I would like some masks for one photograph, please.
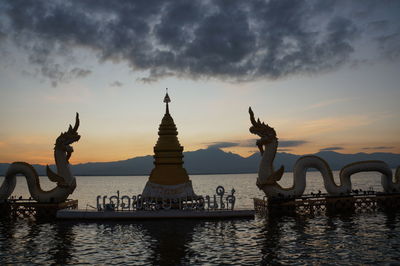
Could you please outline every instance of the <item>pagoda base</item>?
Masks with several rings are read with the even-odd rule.
[[[146,184],[142,194],[142,197],[147,198],[147,197],[156,198],[173,199],[182,198],[197,198],[197,195],[196,195],[193,190],[192,183],[190,180],[187,182],[182,184],[174,185],[164,185],[158,184],[148,181]]]

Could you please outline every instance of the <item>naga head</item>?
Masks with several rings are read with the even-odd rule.
[[[55,150],[61,150],[65,152],[66,152],[66,156],[67,162],[71,156],[73,149],[71,145],[73,143],[79,141],[80,137],[80,136],[77,131],[79,126],[79,115],[80,114],[76,113],[76,118],[74,127],[73,128],[70,124],[68,129],[69,130],[65,132],[60,134],[60,135],[56,140],[55,146]]]
[[[271,127],[257,119],[257,121],[255,120],[253,110],[249,107],[250,118],[252,125],[248,130],[253,134],[257,135],[261,138],[256,141],[256,146],[257,145],[261,153],[263,156],[264,150],[263,146],[275,142],[277,145],[278,139],[276,135],[276,131]],[[277,181],[281,179],[284,173],[284,166],[282,166],[276,171],[274,171],[273,162],[276,153],[274,153],[269,165],[263,167],[269,168],[270,175],[266,177],[264,183],[260,183],[258,178],[257,185],[261,190],[264,185],[275,185]],[[276,152],[276,146],[274,151]]]
[[[266,145],[274,141],[277,141],[278,139],[276,135],[276,131],[271,127],[263,122],[262,123],[259,119],[255,120],[253,111],[252,110],[250,106],[249,108],[250,120],[252,124],[252,125],[249,129],[249,131],[253,134],[257,135],[261,138],[260,139],[256,141],[256,146],[257,145],[262,155],[264,151],[263,146],[264,145]]]

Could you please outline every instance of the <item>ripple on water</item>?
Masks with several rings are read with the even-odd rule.
[[[387,264],[400,261],[400,212],[378,212],[344,216],[318,216],[311,218],[291,216],[258,217],[254,220],[224,220],[216,221],[194,220],[145,221],[139,222],[82,223],[59,222],[47,223],[37,223],[24,220],[0,220],[0,265],[9,264],[84,264],[178,265],[230,264],[239,265],[282,264]],[[73,196],[79,199],[81,208],[88,203],[93,205],[97,194],[109,195],[119,189],[123,193],[139,194],[148,177],[78,177],[78,189]],[[227,190],[234,186],[238,197],[238,207],[252,207],[252,196],[262,197],[262,193],[254,185],[255,175],[223,175],[219,176],[191,176],[196,191],[200,194],[213,194],[217,185],[224,185]],[[317,176],[311,173],[307,189],[313,191],[319,190],[322,183]],[[366,183],[362,176],[355,178],[357,187],[375,180],[374,187],[379,187],[379,178],[371,176],[371,180]],[[286,182],[291,183],[290,175],[286,174]],[[24,192],[17,187],[17,196]]]
[[[50,263],[61,264],[79,264],[83,263],[98,264],[133,264],[137,265],[160,264],[218,264],[222,262],[230,264],[245,264],[281,263],[330,264],[337,261],[342,264],[367,263],[392,263],[400,260],[399,228],[400,224],[399,213],[379,213],[375,214],[361,214],[344,217],[327,217],[323,216],[311,218],[289,217],[258,218],[254,220],[190,221],[177,220],[167,221],[145,221],[138,223],[67,223],[63,222],[38,224],[21,220],[13,221],[0,221],[0,264],[23,263],[46,264]]]

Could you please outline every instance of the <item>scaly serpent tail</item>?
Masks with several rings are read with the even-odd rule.
[[[13,162],[9,167],[6,173],[4,182],[0,188],[0,200],[3,201],[9,198],[13,192],[15,188],[16,184],[16,175],[21,174],[25,176],[27,181],[29,192],[33,197],[39,191],[41,191],[39,181],[38,175],[35,169],[30,164],[23,162]]]
[[[7,200],[14,190],[16,186],[16,179],[15,175],[11,176],[10,175],[6,175],[2,184],[0,187],[0,202]]]

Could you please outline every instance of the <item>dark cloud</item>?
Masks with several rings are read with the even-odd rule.
[[[343,150],[344,148],[339,146],[335,146],[333,147],[329,147],[320,149],[320,151],[332,151]]]
[[[207,148],[210,149],[217,149],[233,147],[239,146],[239,144],[238,143],[230,142],[214,142],[210,144],[209,144]]]
[[[205,143],[206,146],[207,144],[207,148],[216,148],[220,149],[221,148],[240,147],[248,147],[254,148],[256,145],[256,139],[250,139],[246,140],[243,140],[235,142],[228,142],[224,141],[208,143]]]
[[[377,146],[373,147],[365,147],[361,149],[368,150],[383,150],[392,149],[395,147],[391,146]]]
[[[279,140],[279,150],[291,150],[286,148],[294,147],[297,147],[308,143],[308,141],[302,140]],[[257,139],[251,139],[244,141],[240,142],[240,146],[245,147],[254,147],[256,144]],[[283,148],[284,148],[284,149],[280,149]]]
[[[383,55],[388,59],[391,60],[395,60],[399,58],[400,56],[400,33],[393,33],[395,34],[391,34],[379,37],[377,39],[378,42],[382,51],[384,51]]]
[[[151,82],[167,76],[172,76],[195,78],[215,78],[234,81],[246,81],[261,78],[275,79],[295,74],[312,73],[334,69],[352,61],[352,55],[357,49],[356,43],[373,36],[380,53],[392,60],[399,59],[400,1],[324,1],[314,0],[196,1],[176,0],[172,1],[158,0],[117,1],[99,0],[73,1],[16,0],[0,2],[0,31],[8,34],[0,34],[0,40],[7,38],[30,54],[29,61],[38,66],[42,75],[57,82],[63,80],[61,72],[71,72],[70,68],[53,61],[55,57],[71,59],[75,48],[88,49],[96,54],[100,62],[107,60],[115,62],[125,60],[133,70],[147,71],[149,75],[141,79],[145,82]]]
[[[70,72],[71,75],[78,78],[83,78],[91,74],[93,72],[90,70],[79,68],[73,68]]]
[[[239,147],[243,147],[252,148],[256,146],[256,143],[257,139],[250,139],[241,141],[233,142],[223,142],[225,141],[218,142],[206,143],[209,149],[210,148],[220,148]],[[302,140],[279,140],[279,147],[282,151],[281,147],[282,148],[296,147],[307,143],[309,142]]]
[[[70,70],[67,70],[62,66],[58,64],[45,64],[40,67],[40,73],[45,77],[49,78],[52,82],[52,86],[56,87],[57,86],[59,82],[68,82],[73,79],[79,78],[83,78],[91,74],[93,72],[90,70],[78,68],[76,67]]]
[[[110,86],[115,87],[119,87],[123,86],[123,83],[118,81],[115,81],[111,83]]]
[[[280,140],[279,143],[279,147],[285,148],[290,147],[295,147],[300,146],[309,142],[302,140]]]
[[[385,20],[379,20],[377,21],[373,21],[368,24],[368,29],[374,31],[379,31],[386,30],[389,25],[389,21]]]

